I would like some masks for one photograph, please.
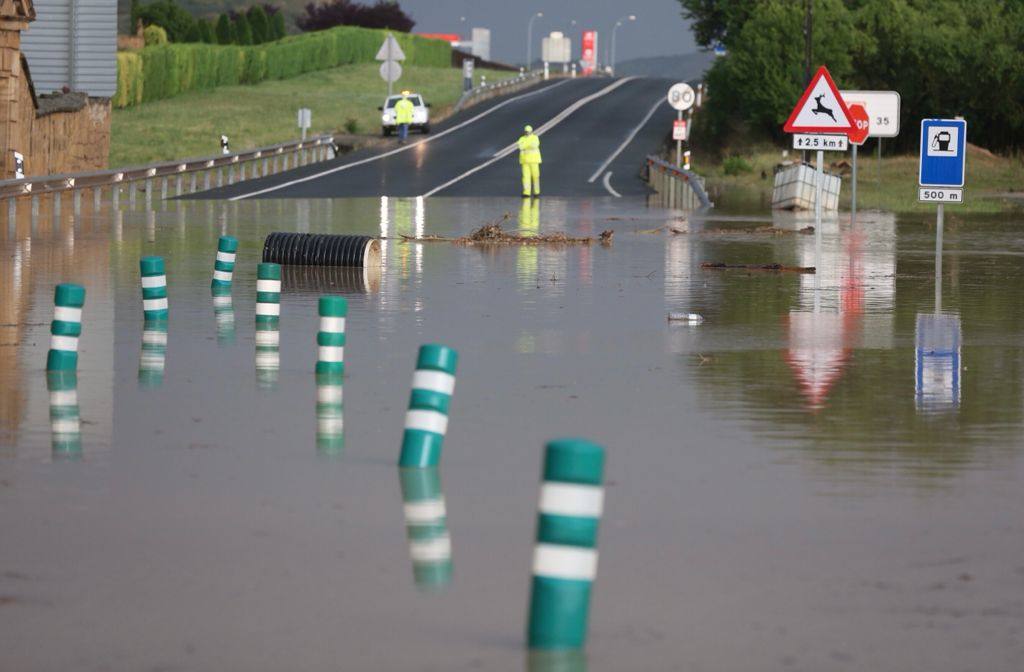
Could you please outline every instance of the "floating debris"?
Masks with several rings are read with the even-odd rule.
[[[742,270],[753,271],[807,273],[811,274],[816,273],[816,267],[810,267],[788,266],[780,264],[728,264],[720,262],[703,262],[700,268],[715,270]]]
[[[699,324],[704,322],[704,317],[701,315],[696,313],[674,312],[670,312],[667,317],[668,321],[673,322],[677,321],[680,322],[686,322],[690,324]]]
[[[415,237],[402,235],[403,240],[409,242],[450,242],[457,245],[469,246],[474,245],[508,244],[527,245],[552,244],[556,245],[567,244],[589,245],[593,243],[593,237],[572,237],[562,232],[556,232],[547,234],[523,235],[506,231],[502,228],[501,223],[511,218],[511,213],[507,213],[498,221],[486,224],[466,236],[455,238],[432,236]],[[599,234],[602,245],[610,245],[614,231],[610,229]]]

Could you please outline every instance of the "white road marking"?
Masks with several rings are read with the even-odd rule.
[[[580,99],[566,108],[535,131],[536,136],[542,135],[547,131],[556,126],[573,113],[590,102],[606,95],[621,86],[636,78],[629,77],[617,81],[595,93]],[[517,144],[513,143],[493,155],[492,158],[424,194],[423,198],[429,197],[486,168],[517,150]]]
[[[465,127],[514,102],[542,93],[550,91],[571,81],[567,79],[553,85],[508,99],[469,119],[441,132],[437,133],[413,143],[401,146],[395,149],[313,174],[247,193],[237,195],[229,198],[230,201],[240,200],[282,189],[287,187],[317,179],[332,174],[389,157],[427,143],[437,140]]]
[[[620,198],[621,194],[614,190],[610,183],[610,181],[612,174],[611,170],[605,174],[603,181],[603,185],[608,192],[614,196]]]
[[[640,123],[634,128],[623,142],[606,160],[593,174],[588,180],[588,183],[594,183],[610,164],[632,141],[638,133],[646,124],[660,106],[666,102],[664,96],[660,96],[657,102],[653,105]]]

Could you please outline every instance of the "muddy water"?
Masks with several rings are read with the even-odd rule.
[[[1024,651],[1024,241],[1018,218],[948,218],[938,256],[934,220],[865,212],[856,225],[833,219],[812,235],[801,218],[719,212],[679,235],[643,233],[674,218],[635,201],[516,201],[512,200],[369,200],[167,204],[166,209],[41,213],[3,224],[0,258],[0,669],[25,670],[752,670],[1018,670]],[[522,647],[541,448],[547,438],[581,433],[609,447],[607,502],[586,661],[528,660]],[[255,267],[263,237],[274,229],[383,235],[460,234],[508,212],[510,228],[590,235],[615,228],[614,246],[486,249],[387,241],[382,273],[300,272],[286,275],[277,356],[257,359],[254,338]],[[416,347],[427,340],[449,343],[462,354],[441,474],[415,486],[401,482],[395,465]],[[80,437],[53,432],[44,365],[55,282],[79,281],[88,287],[77,390]],[[343,419],[318,417],[315,359],[316,297],[341,292],[350,302]],[[403,488],[422,487],[446,498],[452,555],[447,569],[413,564],[403,515]],[[166,336],[143,327],[136,264],[144,253],[167,257],[171,315]],[[224,231],[241,239],[232,304],[215,304],[208,289],[218,235]],[[702,261],[817,266],[818,274],[701,270]],[[673,311],[698,312],[707,319],[698,327],[666,321]]]

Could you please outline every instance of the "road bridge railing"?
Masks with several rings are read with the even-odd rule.
[[[237,152],[223,153],[212,156],[99,171],[27,177],[0,181],[0,200],[13,201],[17,198],[51,196],[58,198],[64,193],[71,193],[77,204],[83,191],[90,190],[98,201],[103,189],[110,189],[115,199],[122,188],[127,186],[130,198],[134,198],[136,189],[140,183],[144,186],[147,200],[152,197],[155,185],[159,182],[160,198],[167,198],[172,188],[175,196],[221,186],[252,178],[261,177],[332,158],[335,153],[332,135],[325,134],[308,138]]]
[[[544,80],[543,72],[531,72],[489,84],[483,84],[466,91],[452,109],[452,113],[456,113],[465,108],[491,98],[515,92],[532,86]]]
[[[713,205],[708,196],[703,183],[703,178],[689,170],[681,168],[654,156],[647,156],[645,170],[648,183],[657,192],[656,197],[658,204],[671,209],[694,210],[711,209]]]

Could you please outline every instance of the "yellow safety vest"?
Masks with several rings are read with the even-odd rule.
[[[540,150],[540,141],[539,136],[532,134],[528,134],[520,137],[517,142],[519,151],[519,156],[520,164],[538,164],[542,163],[542,158]]]
[[[394,107],[396,123],[399,124],[410,124],[413,119],[414,106],[410,100],[403,98],[396,102]]]

